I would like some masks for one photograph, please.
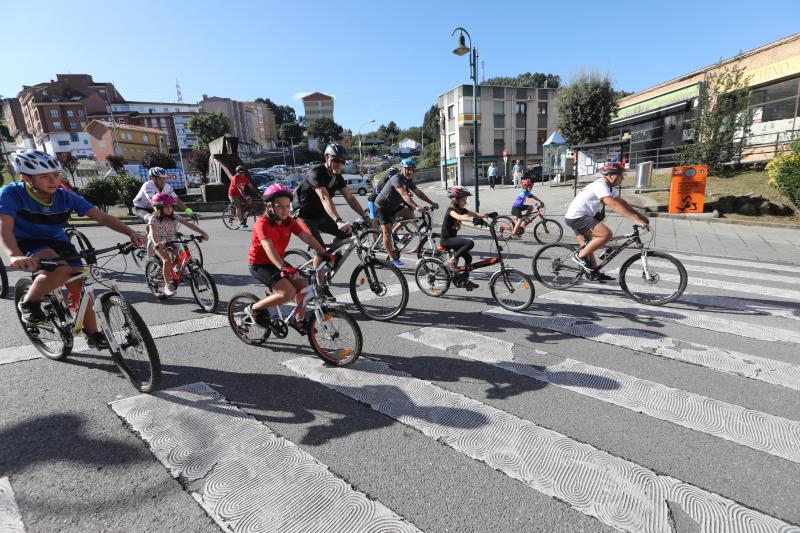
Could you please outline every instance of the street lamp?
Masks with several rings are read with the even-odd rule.
[[[359,132],[359,170],[362,170],[363,166],[363,159],[362,140],[361,129],[365,124],[373,123],[377,120],[373,119],[370,119],[359,127],[358,134]]]
[[[282,148],[281,150],[283,155],[284,164],[284,168],[286,165],[286,154],[285,149]],[[281,139],[277,140],[278,143],[282,143],[288,146],[288,141],[282,140]]]
[[[478,159],[478,138],[477,115],[477,94],[478,90],[477,77],[477,61],[478,55],[476,47],[472,46],[471,37],[467,30],[461,27],[457,27],[452,31],[451,36],[455,35],[456,31],[460,32],[457,46],[453,51],[454,55],[463,56],[471,52],[470,57],[470,76],[473,81],[473,111],[472,115],[473,123],[473,175],[475,190],[475,211],[479,211]],[[465,36],[469,41],[468,46],[465,40]]]
[[[447,163],[447,137],[446,116],[443,108],[438,108],[440,118],[439,125],[442,136],[442,145],[443,153],[442,174],[445,191],[447,189],[448,174]]]

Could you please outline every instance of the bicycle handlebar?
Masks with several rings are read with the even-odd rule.
[[[135,247],[131,242],[126,243],[119,243],[109,247],[100,249],[90,248],[82,251],[75,255],[67,256],[61,255],[54,258],[39,260],[39,270],[54,271],[56,268],[71,265],[63,265],[58,261],[73,261],[79,259],[84,260],[91,264],[95,263],[98,255],[114,251],[124,255],[132,252]]]

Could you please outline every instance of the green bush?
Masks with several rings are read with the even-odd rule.
[[[118,202],[122,203],[128,210],[129,214],[132,214],[133,200],[138,193],[142,186],[143,182],[139,179],[124,172],[120,172],[115,175],[108,178],[108,180],[118,192]]]
[[[88,201],[106,212],[109,206],[115,205],[119,199],[119,194],[112,181],[99,178],[91,178],[81,189],[80,194]]]
[[[771,161],[767,164],[766,169],[770,178],[769,182],[772,186],[776,187],[781,194],[790,200],[796,209],[800,210],[800,141],[795,141],[792,145],[790,151],[785,152],[778,155]]]

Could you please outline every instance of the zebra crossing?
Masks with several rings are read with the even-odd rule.
[[[605,449],[602,442],[585,441],[563,428],[555,429],[512,405],[459,391],[447,383],[415,374],[414,367],[398,368],[396,358],[382,360],[381,353],[434,354],[485,366],[487,372],[505,372],[521,380],[548,385],[614,413],[616,408],[635,414],[637,421],[653,420],[767,456],[793,471],[800,462],[800,312],[798,285],[800,269],[764,263],[680,254],[689,274],[689,290],[676,304],[663,307],[643,306],[625,297],[616,284],[580,286],[573,290],[545,292],[538,285],[533,307],[524,314],[476,303],[481,326],[471,328],[453,321],[430,325],[406,323],[392,329],[392,340],[369,352],[351,367],[333,368],[314,358],[285,353],[279,362],[282,369],[342,398],[352,409],[384,416],[392,426],[407,428],[447,448],[447,453],[470,460],[515,481],[520,489],[559,501],[603,527],[635,532],[708,531],[755,531],[800,532],[797,512],[788,520],[775,509],[736,499],[705,484]],[[398,511],[396,501],[379,500],[315,456],[315,448],[290,440],[230,401],[210,383],[194,383],[154,393],[109,401],[109,406],[223,531],[426,531],[412,513]],[[746,396],[734,402],[697,389],[695,382],[681,386],[598,363],[551,340],[545,346],[528,333],[557,334],[578,340],[600,353],[611,349],[641,363],[665,358],[687,378],[700,370],[735,382],[744,389],[755,386],[777,391],[798,403],[781,413],[751,405]],[[224,317],[210,317],[155,327],[154,338],[225,327]],[[7,495],[12,494],[7,478],[0,478],[0,527],[14,514]],[[11,348],[0,350],[0,364],[21,361]],[[438,301],[416,294],[410,305],[434,307]],[[724,347],[696,339],[724,334],[729,341]],[[800,508],[800,491],[780,497]],[[654,322],[670,325],[667,331],[647,327]]]

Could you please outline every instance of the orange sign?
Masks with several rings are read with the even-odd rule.
[[[704,201],[708,169],[707,165],[697,165],[688,167],[673,167],[669,201],[669,213],[702,213],[704,208]]]

